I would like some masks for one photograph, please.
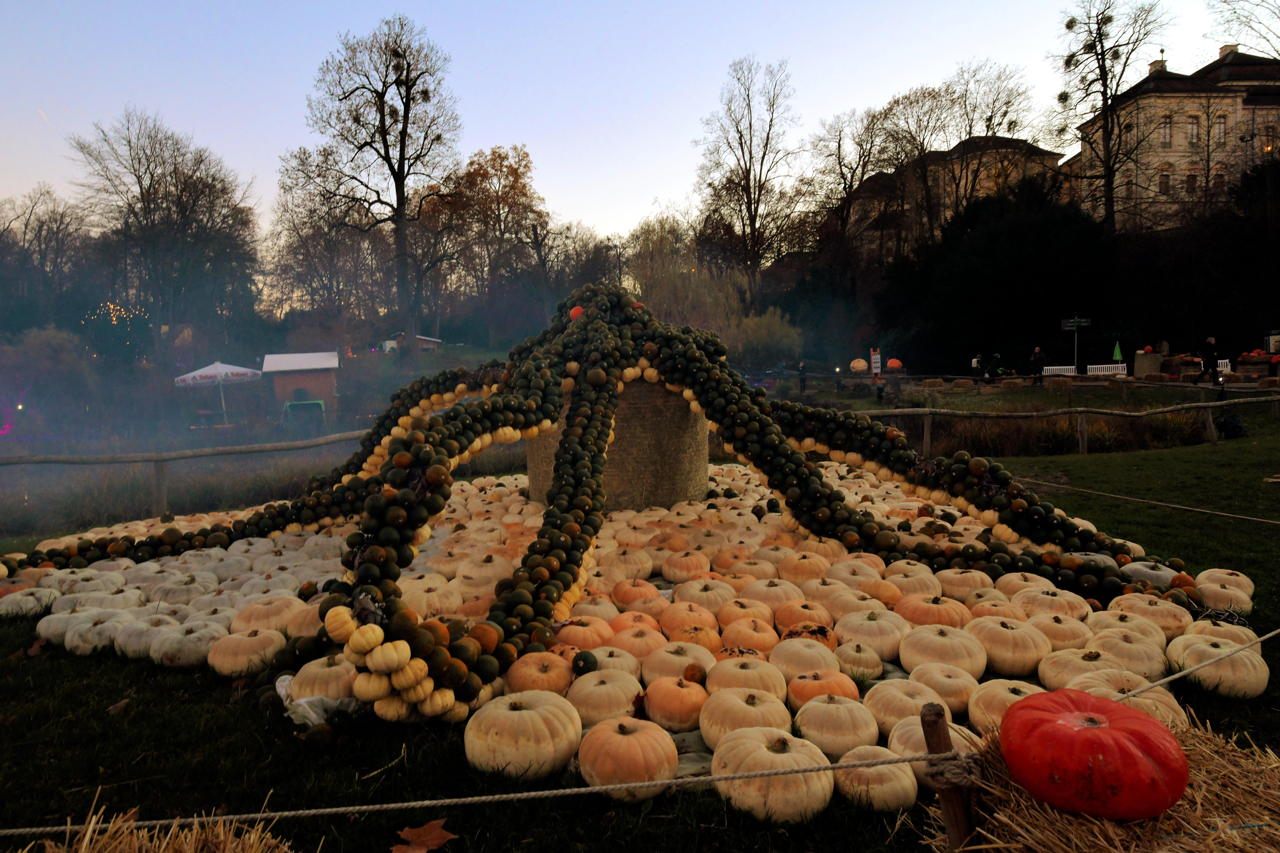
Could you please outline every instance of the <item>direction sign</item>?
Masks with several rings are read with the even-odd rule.
[[[1069,319],[1065,319],[1061,321],[1061,328],[1065,331],[1074,331],[1080,328],[1091,326],[1091,319],[1085,318],[1074,317]]]

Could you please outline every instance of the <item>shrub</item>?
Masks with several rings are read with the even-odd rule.
[[[803,343],[803,334],[797,327],[789,323],[783,314],[776,308],[771,307],[763,314],[741,318],[724,336],[724,341],[729,351],[731,362],[749,369],[773,366],[782,362],[794,361],[799,357]]]

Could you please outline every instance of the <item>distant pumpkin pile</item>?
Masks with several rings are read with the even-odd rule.
[[[1190,577],[1179,560],[1154,558],[1037,498],[998,464],[977,457],[921,458],[898,430],[849,413],[769,401],[726,364],[724,347],[711,334],[666,326],[621,289],[589,285],[572,294],[547,331],[514,349],[508,363],[418,380],[404,388],[346,465],[311,483],[304,498],[231,513],[120,525],[42,544],[30,554],[4,557],[0,615],[43,615],[36,631],[79,655],[107,649],[173,666],[209,665],[226,676],[254,678],[269,702],[277,674],[289,672],[291,698],[354,696],[387,721],[468,720],[465,751],[475,766],[535,777],[565,767],[575,755],[588,782],[671,779],[680,761],[675,732],[686,754],[709,753],[715,773],[922,752],[919,710],[933,700],[984,735],[1021,696],[1066,686],[1113,698],[1255,638],[1235,617],[1251,611],[1252,582],[1235,571],[1211,569]],[[706,502],[608,514],[601,480],[619,396],[633,380],[662,384],[688,401],[742,465],[712,466]],[[775,820],[801,820],[824,807],[835,787],[878,808],[901,808],[915,801],[918,768],[896,766],[721,784],[734,805]],[[451,472],[490,445],[534,436],[564,418],[550,492],[528,499],[522,477],[455,482]],[[1262,693],[1270,674],[1259,653],[1248,650],[1190,675],[1204,688],[1245,699]],[[1186,722],[1169,692],[1155,688],[1130,703],[1173,728]],[[977,748],[976,736],[953,724],[960,750]]]

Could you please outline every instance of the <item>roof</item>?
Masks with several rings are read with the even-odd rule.
[[[1259,56],[1240,52],[1236,50],[1223,55],[1194,72],[1191,76],[1219,83],[1254,81],[1280,82],[1280,59]]]
[[[1051,157],[1056,160],[1061,158],[1062,154],[1041,148],[1024,139],[991,135],[979,135],[969,137],[959,142],[946,153],[951,156],[963,156],[980,151],[1003,150],[1019,151],[1031,156]]]
[[[262,373],[335,369],[339,368],[339,358],[337,352],[315,352],[309,353],[268,354],[264,358]]]
[[[1248,83],[1271,82],[1280,84],[1280,60],[1231,51],[1190,74],[1181,74],[1161,69],[1154,71],[1115,97],[1112,103],[1117,106],[1144,95],[1153,94],[1216,94],[1225,97],[1237,96],[1238,87]],[[1094,119],[1090,118],[1082,127]],[[1237,87],[1234,92],[1231,84]]]

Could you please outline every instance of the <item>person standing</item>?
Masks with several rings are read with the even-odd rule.
[[[1039,385],[1043,383],[1043,375],[1046,358],[1040,346],[1036,346],[1033,351],[1029,359],[1029,374],[1034,377],[1033,383]]]
[[[1194,384],[1199,384],[1200,380],[1208,373],[1212,383],[1216,385],[1219,381],[1218,366],[1218,357],[1215,337],[1209,336],[1205,341],[1199,354],[1202,364],[1201,372],[1195,377]]]
[[[801,394],[806,393],[807,383],[807,369],[806,364],[803,360],[798,363],[798,376],[799,390]]]

